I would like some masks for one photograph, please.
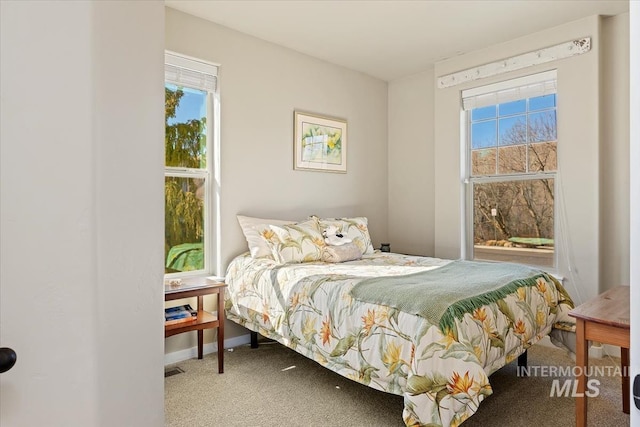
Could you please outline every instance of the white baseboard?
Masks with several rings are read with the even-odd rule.
[[[602,344],[598,343],[593,343],[589,349],[589,357],[592,358],[602,358],[604,354],[604,352]]]
[[[621,357],[621,351],[620,347],[604,344],[603,349],[604,347],[604,355],[606,355],[614,357]]]
[[[197,346],[173,352],[165,354],[164,361],[165,366],[177,363],[197,357]],[[226,349],[250,343],[250,334],[240,336],[227,339],[224,340],[224,348]],[[203,349],[203,355],[217,352],[217,342],[204,344]]]
[[[593,343],[589,349],[589,358],[602,358],[606,356],[617,357],[619,358],[621,356],[619,347],[606,344],[602,344],[597,342]],[[542,346],[554,348],[558,348],[553,344],[547,335],[537,343]],[[575,359],[575,355],[571,355]]]

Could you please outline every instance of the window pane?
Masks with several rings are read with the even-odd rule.
[[[471,118],[473,122],[474,121],[492,118],[496,117],[496,105],[487,106],[487,107],[477,108],[472,110]]]
[[[526,113],[526,101],[527,100],[524,99],[515,101],[501,104],[499,104],[499,115],[502,116],[511,115],[519,113]]]
[[[204,197],[205,179],[199,178],[165,177],[165,273],[170,273],[182,271],[204,270]]]
[[[496,149],[489,149],[473,150],[471,159],[472,165],[472,176],[487,175],[492,175],[496,174]]]
[[[529,145],[529,152],[528,156],[529,162],[529,172],[550,171],[557,171],[557,142],[553,141],[554,142],[537,143]]]
[[[555,107],[556,105],[556,94],[547,95],[538,97],[530,98],[529,101],[529,110],[532,111],[548,108]]]
[[[526,114],[513,117],[505,118],[499,120],[500,141],[499,145],[509,145],[526,143]]]
[[[526,145],[513,145],[515,146],[500,147],[498,150],[498,173],[503,174],[522,173],[526,172],[527,159],[526,158]]]
[[[188,88],[180,88],[174,85],[165,84],[165,166],[191,168],[206,168],[206,130],[207,92]]]
[[[557,140],[557,132],[556,113],[555,109],[550,111],[546,111],[535,113],[531,113],[529,116],[529,142],[553,141]]]
[[[471,144],[473,149],[489,147],[492,147],[496,145],[496,120],[490,120],[485,122],[473,123],[471,126]]]
[[[554,179],[545,179],[541,180],[524,180],[477,184],[473,184],[473,225],[474,259],[516,262],[550,267],[554,266]]]

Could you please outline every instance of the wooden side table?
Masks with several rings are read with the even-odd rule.
[[[605,292],[570,311],[569,315],[576,318],[576,367],[580,367],[577,379],[576,418],[576,426],[583,427],[587,425],[586,375],[588,368],[588,341],[595,341],[621,347],[621,366],[623,375],[622,380],[623,412],[629,414],[629,379],[628,375],[629,363],[630,331],[630,295],[628,286],[619,286]]]
[[[165,325],[165,338],[171,336],[182,333],[192,331],[197,331],[198,343],[198,359],[202,359],[203,355],[203,331],[206,329],[217,328],[217,342],[218,372],[223,374],[224,370],[223,364],[224,362],[224,290],[227,285],[223,283],[204,278],[191,278],[187,279],[183,279],[181,287],[176,289],[171,289],[165,285],[165,301],[168,301],[193,297],[197,297],[197,309],[198,315],[195,321],[180,323],[169,325]],[[212,295],[217,293],[217,313],[215,314],[204,311],[203,300],[205,295]]]

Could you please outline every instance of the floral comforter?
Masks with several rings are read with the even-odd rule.
[[[386,253],[377,253],[356,261],[334,264],[318,262],[280,265],[269,259],[253,259],[248,253],[236,257],[230,264],[227,271],[226,314],[229,319],[293,349],[327,368],[353,380],[379,390],[404,396],[403,420],[407,426],[457,426],[478,410],[479,403],[492,392],[488,376],[515,358],[555,328],[572,331],[575,323],[568,315],[573,303],[560,284],[548,277],[539,278],[534,286],[522,287],[496,302],[479,307],[456,320],[453,328],[444,331],[424,318],[389,307],[355,300],[349,291],[360,281],[372,277],[404,275],[448,265],[451,260]]]

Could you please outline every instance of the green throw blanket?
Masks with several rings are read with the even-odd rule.
[[[369,278],[358,283],[351,290],[352,297],[357,300],[393,307],[404,312],[424,317],[434,325],[439,325],[442,331],[446,331],[454,326],[456,318],[461,319],[465,313],[470,313],[477,308],[497,301],[516,291],[519,287],[536,285],[538,278],[543,277],[549,281],[552,281],[545,272],[525,266],[514,264],[470,261],[458,260],[432,270],[406,275]]]

